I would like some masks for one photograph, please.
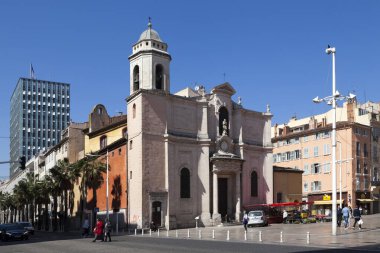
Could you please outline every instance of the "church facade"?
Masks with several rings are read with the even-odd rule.
[[[237,92],[229,83],[218,84],[208,94],[203,87],[198,87],[194,90],[187,88],[175,94],[170,93],[170,65],[171,57],[167,50],[169,46],[160,37],[149,22],[147,30],[142,33],[137,43],[133,45],[132,54],[129,58],[130,64],[130,94],[127,100],[128,122],[128,223],[139,228],[146,228],[152,220],[159,226],[170,229],[195,226],[196,220],[200,226],[217,225],[224,221],[240,221],[245,205],[268,203],[273,203],[273,188],[272,149],[270,132],[272,115],[268,107],[264,113],[245,109],[240,102],[234,102],[231,97]]]

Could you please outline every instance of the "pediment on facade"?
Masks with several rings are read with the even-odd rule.
[[[227,82],[224,83],[216,86],[211,90],[212,95],[213,94],[220,93],[228,94],[230,96],[234,95],[236,92],[236,91],[232,86],[232,85]]]

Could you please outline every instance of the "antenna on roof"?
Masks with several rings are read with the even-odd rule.
[[[35,79],[34,68],[33,70],[32,62],[30,65],[30,77],[31,79]]]

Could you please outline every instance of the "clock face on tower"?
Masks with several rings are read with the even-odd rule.
[[[227,152],[228,150],[228,143],[226,141],[222,141],[220,145],[222,151]]]

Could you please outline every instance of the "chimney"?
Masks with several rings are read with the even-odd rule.
[[[314,117],[313,115],[311,118],[310,116],[309,125],[309,129],[315,129],[316,127],[317,122],[315,118]]]
[[[352,100],[347,101],[347,120],[350,122],[354,122],[355,120],[355,114],[356,104],[356,100],[354,99]]]

